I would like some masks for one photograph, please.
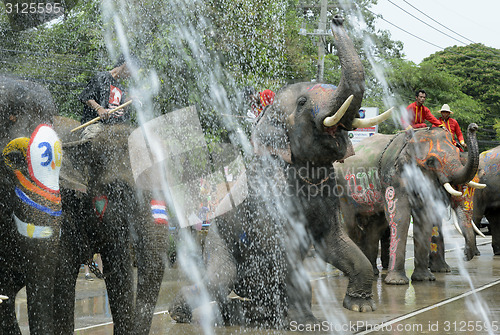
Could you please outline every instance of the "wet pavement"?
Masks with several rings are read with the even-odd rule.
[[[347,278],[334,268],[313,257],[306,259],[313,288],[313,313],[321,320],[326,320],[308,328],[299,324],[290,324],[290,331],[262,330],[243,327],[209,327],[208,333],[219,334],[291,334],[299,332],[315,334],[319,333],[352,334],[500,334],[500,256],[494,256],[491,246],[491,236],[477,237],[478,245],[481,255],[468,262],[461,261],[462,251],[458,249],[463,245],[463,238],[456,235],[446,238],[446,260],[453,270],[449,273],[436,273],[436,282],[412,282],[408,285],[392,286],[384,284],[385,271],[373,282],[374,298],[377,304],[377,310],[370,313],[351,312],[342,307],[342,301],[347,287]],[[86,281],[82,269],[77,284],[77,294],[75,324],[75,334],[112,335],[112,323],[103,280]],[[181,271],[175,268],[168,268],[166,271],[150,334],[204,334],[204,329],[199,323],[189,324],[177,324],[166,314],[166,306],[186,280]],[[23,334],[29,334],[26,316],[26,300],[24,290],[17,297],[17,310]],[[408,278],[413,270],[412,243],[408,245],[406,266]],[[202,319],[199,312],[195,317],[198,321]],[[460,270],[462,263],[464,270]]]

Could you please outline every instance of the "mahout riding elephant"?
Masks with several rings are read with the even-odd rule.
[[[62,147],[58,136],[50,126],[56,107],[48,90],[36,83],[0,76],[0,146],[2,153],[0,164],[0,294],[10,298],[0,303],[0,334],[21,334],[15,312],[15,298],[19,290],[26,285],[29,325],[31,334],[53,334],[52,317],[54,274],[58,254],[59,236],[61,220],[61,200],[59,192],[59,173],[62,162]]]
[[[312,243],[325,260],[342,270],[350,278],[343,304],[346,309],[363,312],[375,310],[375,305],[372,296],[372,271],[369,261],[347,235],[339,222],[339,202],[334,192],[337,183],[333,177],[332,162],[344,159],[353,153],[347,131],[353,128],[366,126],[356,117],[364,94],[364,71],[353,45],[342,26],[343,20],[338,16],[333,19],[332,29],[342,68],[342,78],[338,88],[332,85],[315,83],[298,83],[286,86],[277,92],[274,103],[266,108],[258,118],[252,132],[253,155],[247,167],[248,196],[239,206],[212,221],[205,243],[207,264],[206,275],[202,282],[207,291],[201,290],[201,284],[184,287],[169,307],[170,317],[179,322],[189,322],[192,317],[192,310],[201,303],[200,298],[205,291],[211,300],[215,300],[225,321],[285,328],[290,320],[309,322],[315,319],[311,311],[311,287],[301,263]],[[227,299],[231,290],[242,299]]]
[[[495,255],[500,255],[500,192],[498,191],[500,188],[500,145],[490,150],[481,153],[479,167],[481,174],[479,177],[479,183],[486,184],[486,188],[475,191],[472,204],[473,212],[473,218],[474,222],[478,227],[484,215],[489,223],[489,227],[492,237],[492,246]]]
[[[167,250],[168,230],[166,215],[166,207],[160,196],[137,188],[133,179],[128,150],[128,138],[133,129],[129,124],[105,125],[103,131],[94,138],[89,140],[63,143],[63,148],[73,166],[63,166],[65,178],[72,180],[66,185],[74,185],[75,189],[62,188],[62,198],[64,217],[55,292],[55,306],[56,334],[72,334],[74,327],[74,313],[75,287],[80,265],[90,259],[94,253],[100,253],[103,261],[104,275],[114,326],[114,334],[148,334],[164,271]],[[130,243],[134,247],[137,270],[137,285],[134,290]],[[163,210],[164,216],[159,219],[152,216],[152,209],[156,211]],[[85,185],[87,189],[79,189],[76,185]],[[85,178],[81,180],[78,170]]]
[[[460,185],[470,183],[477,171],[479,153],[475,133],[478,125],[470,124],[468,130],[468,140],[469,152],[467,162],[462,164],[458,150],[452,143],[451,134],[445,130],[440,128],[403,132],[396,135],[375,135],[359,143],[356,147],[356,155],[345,160],[344,164],[335,164],[339,173],[337,178],[343,189],[341,203],[344,220],[350,235],[361,247],[371,262],[375,273],[378,274],[376,263],[379,241],[383,237],[382,247],[387,246],[384,235],[389,227],[389,257],[388,272],[384,282],[391,284],[405,284],[409,282],[404,269],[406,243],[411,214],[413,219],[415,250],[415,269],[411,280],[435,280],[435,276],[429,271],[430,241],[434,225],[439,226],[442,218],[435,214],[451,202],[450,198],[462,195],[450,185]],[[477,250],[474,233],[469,221],[460,215],[459,220],[465,235],[466,245],[464,251],[467,259],[471,259]],[[435,270],[446,271],[445,264],[435,262]]]

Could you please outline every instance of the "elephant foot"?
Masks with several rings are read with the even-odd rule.
[[[480,256],[481,254],[478,248],[477,249],[477,245],[475,248],[474,255],[476,256]]]
[[[190,306],[185,302],[181,302],[183,303],[177,303],[172,305],[168,308],[168,312],[171,318],[175,321],[179,323],[190,323],[192,319],[192,312]]]
[[[451,272],[451,267],[446,263],[444,259],[436,257],[430,257],[429,262],[429,267],[431,272]]]
[[[375,277],[378,277],[380,272],[377,266],[373,266],[373,272]]]
[[[397,285],[405,285],[409,283],[409,279],[404,272],[405,271],[389,271],[384,281],[385,281],[386,284]]]
[[[464,247],[464,259],[465,261],[469,261],[473,259],[476,254],[476,251],[466,247],[465,249]]]
[[[348,293],[345,297],[343,303],[343,307],[352,311],[359,312],[370,312],[376,310],[376,306],[371,294],[367,293],[358,294]]]
[[[432,263],[430,266],[430,271],[433,272],[451,272],[451,267],[445,262],[441,263]]]
[[[436,279],[434,275],[427,269],[423,270],[419,270],[415,269],[411,277],[412,281],[435,281]]]

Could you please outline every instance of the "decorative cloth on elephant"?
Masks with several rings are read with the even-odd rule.
[[[155,224],[164,225],[168,226],[169,222],[168,221],[168,217],[166,208],[166,204],[164,201],[152,200],[151,201],[151,212],[154,219]]]
[[[24,138],[19,138],[12,141],[4,148],[3,153],[6,164],[12,169],[17,181],[14,191],[22,206],[27,211],[45,214],[54,217],[61,216],[62,212],[61,198],[59,194],[59,174],[62,162],[62,145],[54,130],[48,125],[42,124],[37,127],[33,133],[30,139]],[[24,216],[13,212],[12,217],[17,227],[18,232],[25,237],[34,238],[48,238],[53,235],[54,229],[48,226],[37,226],[33,223],[22,220]],[[17,152],[22,154],[26,160],[29,177],[25,176],[21,170],[25,170],[23,166],[18,166],[9,159],[9,154]]]

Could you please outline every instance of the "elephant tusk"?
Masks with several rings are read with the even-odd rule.
[[[344,115],[349,107],[354,97],[353,95],[350,95],[338,110],[333,116],[327,117],[323,120],[323,125],[327,127],[331,127],[337,124]]]
[[[389,118],[392,114],[394,107],[392,107],[384,113],[372,118],[366,119],[362,119],[356,118],[354,119],[352,124],[353,128],[365,128],[374,126],[384,121]]]
[[[0,295],[0,302],[1,304],[3,300],[5,300],[10,299],[6,296],[2,295]]]
[[[468,186],[473,187],[471,188],[481,189],[485,188],[487,186],[486,184],[478,183],[471,181],[468,184]]]
[[[445,190],[449,193],[454,196],[461,196],[462,194],[462,192],[457,191],[449,184],[451,183],[446,183],[442,186],[444,186]]]
[[[452,211],[452,217],[454,226],[458,232],[459,234],[463,236],[463,234],[460,228],[458,223],[458,219],[456,215],[456,214],[453,209],[449,209]]]
[[[472,226],[475,232],[479,235],[484,238],[486,238],[486,237],[479,229],[472,220],[471,222]]]

